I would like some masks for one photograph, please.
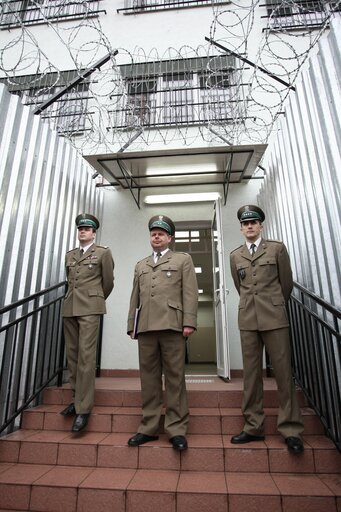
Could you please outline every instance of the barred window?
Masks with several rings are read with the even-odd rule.
[[[124,7],[116,10],[120,12],[127,15],[132,14],[141,14],[153,11],[157,11],[166,10],[186,8],[201,7],[212,7],[212,5],[220,5],[227,4],[231,3],[231,0],[125,0]]]
[[[47,21],[57,21],[71,19],[86,16],[95,16],[99,14],[99,4],[100,0],[92,0],[84,1],[76,0],[72,1],[58,0],[25,0],[19,1],[11,0],[1,1],[0,14],[0,24],[1,28],[9,28],[22,25],[43,23]]]
[[[63,95],[41,113],[41,118],[49,121],[50,125],[53,129],[57,130],[59,134],[78,134],[83,132],[86,128],[86,119],[88,112],[89,86],[89,81],[84,80]],[[80,75],[77,71],[65,71],[59,74],[55,73],[51,73],[42,75],[29,75],[17,77],[10,79],[1,79],[0,81],[6,84],[11,93],[19,95],[25,105],[39,106],[40,105],[66,86],[75,78]]]
[[[225,121],[232,118],[232,108],[235,116],[238,108],[237,89],[237,83],[240,73],[234,68],[234,57],[220,56],[213,58],[201,58],[185,59],[181,61],[164,61],[124,66],[120,67],[127,94],[124,108],[112,112],[114,117],[113,124],[120,128],[138,124],[145,126],[164,126],[200,124],[210,121]]]
[[[340,11],[341,9],[341,5],[336,1],[312,0],[301,0],[290,2],[285,2],[281,0],[267,0],[266,4],[268,16],[270,17],[270,28],[296,28],[320,26],[330,14],[333,10]]]
[[[193,73],[184,73],[167,74],[162,77],[162,88],[163,116],[164,122],[171,124],[180,123],[180,124],[192,122],[194,117],[195,87],[195,77]]]
[[[143,125],[155,124],[155,121],[152,117],[152,113],[155,113],[156,103],[156,97],[154,93],[157,89],[157,80],[154,78],[149,79],[137,78],[132,79],[127,79],[126,83],[128,94],[126,120],[126,124],[129,126],[133,124],[137,121]]]

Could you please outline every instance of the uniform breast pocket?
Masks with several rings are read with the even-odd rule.
[[[75,263],[73,262],[69,262],[66,264],[66,268],[67,278],[72,277],[75,271]]]
[[[91,274],[92,273],[93,273],[97,270],[98,266],[98,262],[99,261],[95,260],[96,261],[88,259],[90,260],[84,260],[82,263],[82,269],[83,273],[84,271]]]
[[[166,267],[161,269],[162,273],[162,279],[167,282],[172,283],[176,282],[179,278],[180,274],[178,267],[173,265],[170,265]]]
[[[138,272],[138,280],[140,285],[142,285],[147,277],[149,270],[145,269],[144,269]]]
[[[277,263],[276,258],[272,257],[267,257],[259,260],[259,265],[262,270],[263,271],[267,273],[272,275],[276,273],[277,273]]]

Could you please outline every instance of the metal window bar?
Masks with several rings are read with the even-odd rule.
[[[226,114],[224,116],[221,112],[226,106],[224,102],[218,102],[206,104],[201,102],[191,104],[190,112],[195,114],[191,120],[187,109],[187,105],[179,103],[173,106],[174,109],[173,114],[169,112],[169,105],[164,107],[154,107],[153,104],[144,107],[142,111],[138,108],[134,110],[128,107],[124,109],[118,109],[114,111],[108,111],[113,120],[112,126],[118,129],[125,129],[131,126],[138,125],[148,127],[187,126],[193,126],[207,124],[209,121],[217,124],[232,123],[236,121],[242,123],[248,118],[243,115],[238,117]],[[160,121],[164,116],[164,109],[169,117],[164,121]],[[175,107],[178,109],[178,117],[176,116]],[[180,112],[181,106],[184,109]]]
[[[277,28],[275,29],[287,28],[316,27],[321,26],[330,15],[331,12],[341,11],[341,4],[336,1],[331,1],[327,2],[320,0],[301,0],[290,3],[279,0],[268,0],[266,4],[267,10],[267,16],[262,16],[270,18],[270,28]]]
[[[9,28],[17,26],[21,24],[30,24],[43,23],[49,21],[58,21],[87,16],[98,16],[98,14],[105,11],[99,9],[99,2],[102,0],[88,0],[84,2],[75,1],[51,0],[44,2],[44,0],[38,0],[32,1],[28,0],[20,1],[7,0],[2,2],[0,14],[0,27],[5,28]]]
[[[157,11],[175,9],[189,8],[194,7],[210,7],[213,5],[219,5],[230,4],[232,0],[162,0],[125,0],[124,8],[117,9],[117,13],[121,12],[124,14],[132,14],[143,13],[153,11]]]
[[[294,373],[295,378],[302,389],[310,404],[320,418],[327,434],[341,453],[341,311],[335,308],[297,283],[295,283],[293,293],[289,302],[289,313],[291,329]],[[322,311],[322,315],[317,313],[318,310]],[[330,321],[324,320],[327,315]]]
[[[241,75],[240,70],[235,68],[235,57],[220,56],[209,58],[205,57],[201,58],[143,63],[132,65],[120,66],[121,73],[126,87],[126,101],[121,103],[120,107],[110,112],[112,116],[112,126],[123,128],[134,125],[153,126],[191,125],[212,122],[229,122],[236,117],[242,118],[241,107],[242,101],[237,94],[237,87]]]

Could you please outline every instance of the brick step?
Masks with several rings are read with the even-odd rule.
[[[68,385],[58,388],[50,388],[44,392],[43,405],[24,411],[22,418],[22,429],[0,439],[0,512],[21,512],[29,510],[39,512],[108,512],[148,512],[158,509],[164,512],[247,512],[263,510],[271,512],[341,512],[341,459],[332,442],[325,437],[322,425],[312,410],[305,406],[303,394],[299,393],[305,425],[304,440],[305,452],[298,456],[290,454],[276,429],[277,415],[277,393],[273,379],[265,379],[265,441],[240,446],[230,444],[231,435],[241,432],[244,423],[240,409],[242,397],[242,382],[237,380],[227,384],[217,378],[199,379],[191,378],[187,387],[190,406],[190,420],[188,434],[189,449],[181,453],[175,452],[163,431],[161,422],[159,440],[136,448],[126,446],[128,438],[137,431],[141,416],[139,379],[96,379],[95,405],[86,430],[79,434],[71,434],[72,418],[64,418],[59,413],[71,400],[71,392]]]
[[[188,434],[235,434],[241,431],[244,423],[240,408],[231,408],[209,407],[205,408],[195,407],[190,409],[190,416],[188,428]],[[91,432],[98,432],[133,433],[137,431],[141,417],[141,407],[121,407],[95,406],[90,417],[87,430]],[[73,418],[64,418],[59,413],[64,406],[44,404],[24,411],[22,421],[22,428],[32,430],[71,430]],[[324,434],[322,423],[311,408],[303,408],[302,413],[304,418],[305,434]],[[265,435],[277,435],[277,408],[265,408]],[[159,430],[162,434],[162,424]]]
[[[340,482],[339,475],[327,474],[291,474],[247,472],[201,472],[140,469],[81,467],[71,467],[48,465],[18,464],[0,464],[0,506],[2,510],[53,512],[105,512],[109,511],[122,512],[143,512],[157,510],[164,512],[240,512],[265,510],[269,512],[338,512],[340,508]]]
[[[223,408],[240,408],[242,401],[242,382],[238,381],[238,386],[230,383],[224,383],[219,387],[224,386],[221,390],[192,389],[190,384],[187,385],[187,391],[189,407],[192,408],[218,407]],[[141,392],[139,388],[135,390],[129,390],[123,389],[125,382],[121,383],[122,389],[100,389],[96,388],[95,395],[95,405],[100,406],[123,407],[141,407]],[[47,388],[43,394],[43,402],[50,405],[61,404],[61,405],[71,403],[71,391],[67,385],[59,388],[55,387]],[[278,396],[277,389],[265,389],[264,394],[264,407],[278,407]],[[298,395],[300,406],[303,407],[307,406],[305,398],[301,390],[298,390]],[[100,383],[102,379],[97,379],[95,383]],[[202,386],[207,386],[204,381]]]
[[[225,472],[246,472],[253,471],[262,472],[293,473],[341,473],[341,458],[333,443],[324,436],[304,435],[305,452],[299,456],[290,454],[281,436],[267,436],[265,441],[249,443],[245,445],[235,445],[230,442],[230,435],[196,435],[191,434],[187,436],[189,448],[186,452],[178,453],[174,450],[165,435],[161,435],[159,440],[135,448],[127,446],[128,433],[115,433],[85,432],[81,434],[59,431],[37,431],[24,429],[3,437],[0,441],[0,463],[24,463],[69,466],[86,466],[115,468]]]

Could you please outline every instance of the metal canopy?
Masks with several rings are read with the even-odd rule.
[[[230,183],[238,183],[252,178],[267,146],[263,145],[227,146],[154,151],[133,152],[97,155],[89,155],[84,157],[94,168],[101,175],[108,181],[108,185],[130,190],[138,207],[140,207],[140,193],[143,188],[150,190],[171,187],[178,187],[217,186],[217,192],[221,187],[223,191],[223,201],[225,205],[228,189]]]

